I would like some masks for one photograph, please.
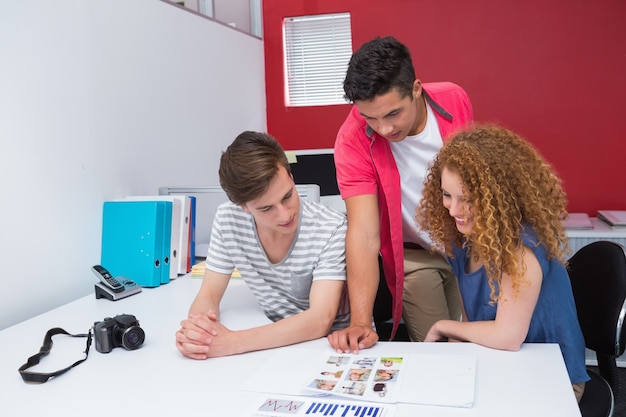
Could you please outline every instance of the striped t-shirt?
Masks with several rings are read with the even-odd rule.
[[[230,274],[236,267],[256,298],[265,314],[270,320],[275,321],[303,312],[309,308],[309,293],[313,280],[346,280],[345,241],[347,226],[345,215],[323,205],[301,198],[299,221],[297,236],[286,255],[280,262],[272,264],[266,255],[259,240],[253,217],[238,206],[230,202],[218,206],[212,228],[211,238],[205,267],[220,274]],[[332,330],[348,327],[349,318],[347,292],[344,287],[344,292]]]

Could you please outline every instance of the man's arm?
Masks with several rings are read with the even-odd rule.
[[[230,279],[230,274],[220,274],[206,268],[201,287],[190,308],[188,318],[181,322],[181,328],[176,334],[176,345],[179,351],[185,356],[195,359],[206,359],[214,335],[216,331],[215,326],[219,319],[219,305]]]
[[[378,256],[380,248],[380,229],[377,195],[369,194],[351,197],[345,200],[347,212],[348,226],[346,241],[347,282],[349,291],[351,322],[350,327],[335,332],[328,337],[329,342],[334,349],[347,353],[352,352],[356,354],[361,349],[370,347],[378,341],[378,336],[371,327],[374,303],[378,287],[379,276]]]
[[[333,280],[317,280],[312,283],[310,294],[310,304],[309,309],[293,316],[265,325],[244,330],[232,331],[216,321],[214,324],[216,331],[212,338],[206,357],[218,357],[289,345],[319,338],[327,335],[335,319],[342,295],[345,282]]]
[[[204,276],[201,287],[190,307],[189,314],[207,313],[210,311],[214,311],[219,316],[219,305],[222,298],[228,285],[230,278],[230,274],[220,274],[205,268]]]

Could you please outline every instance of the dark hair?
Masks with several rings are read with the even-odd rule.
[[[222,154],[220,162],[219,175],[220,183],[230,200],[235,204],[242,205],[261,196],[267,189],[271,180],[276,176],[281,166],[290,174],[291,172],[289,163],[282,147],[275,138],[265,133],[249,131],[243,131]]]
[[[382,38],[378,37],[362,45],[351,57],[344,82],[345,99],[351,102],[360,101],[369,101],[396,88],[402,97],[411,96],[414,82],[416,78],[414,69],[408,48],[393,37],[389,36]]]

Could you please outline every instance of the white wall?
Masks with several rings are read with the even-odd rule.
[[[251,33],[251,16],[250,9],[251,5],[250,0],[213,0],[214,7],[215,19],[235,27],[247,33]]]
[[[26,2],[1,0],[0,7],[0,186],[3,197],[0,206],[0,285],[3,295],[0,305],[0,329],[92,292],[95,279],[89,268],[100,261],[102,202],[132,194],[157,194],[159,185],[216,185],[220,152],[243,130],[266,130],[263,49],[262,41],[166,3],[153,0],[30,0]]]

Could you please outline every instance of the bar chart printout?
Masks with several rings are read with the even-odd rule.
[[[323,417],[321,416],[336,417],[392,417],[395,406],[387,404],[373,404],[361,402],[354,402],[354,403],[334,401],[324,401],[317,399],[267,399],[250,415],[253,417],[277,417],[300,416]]]

